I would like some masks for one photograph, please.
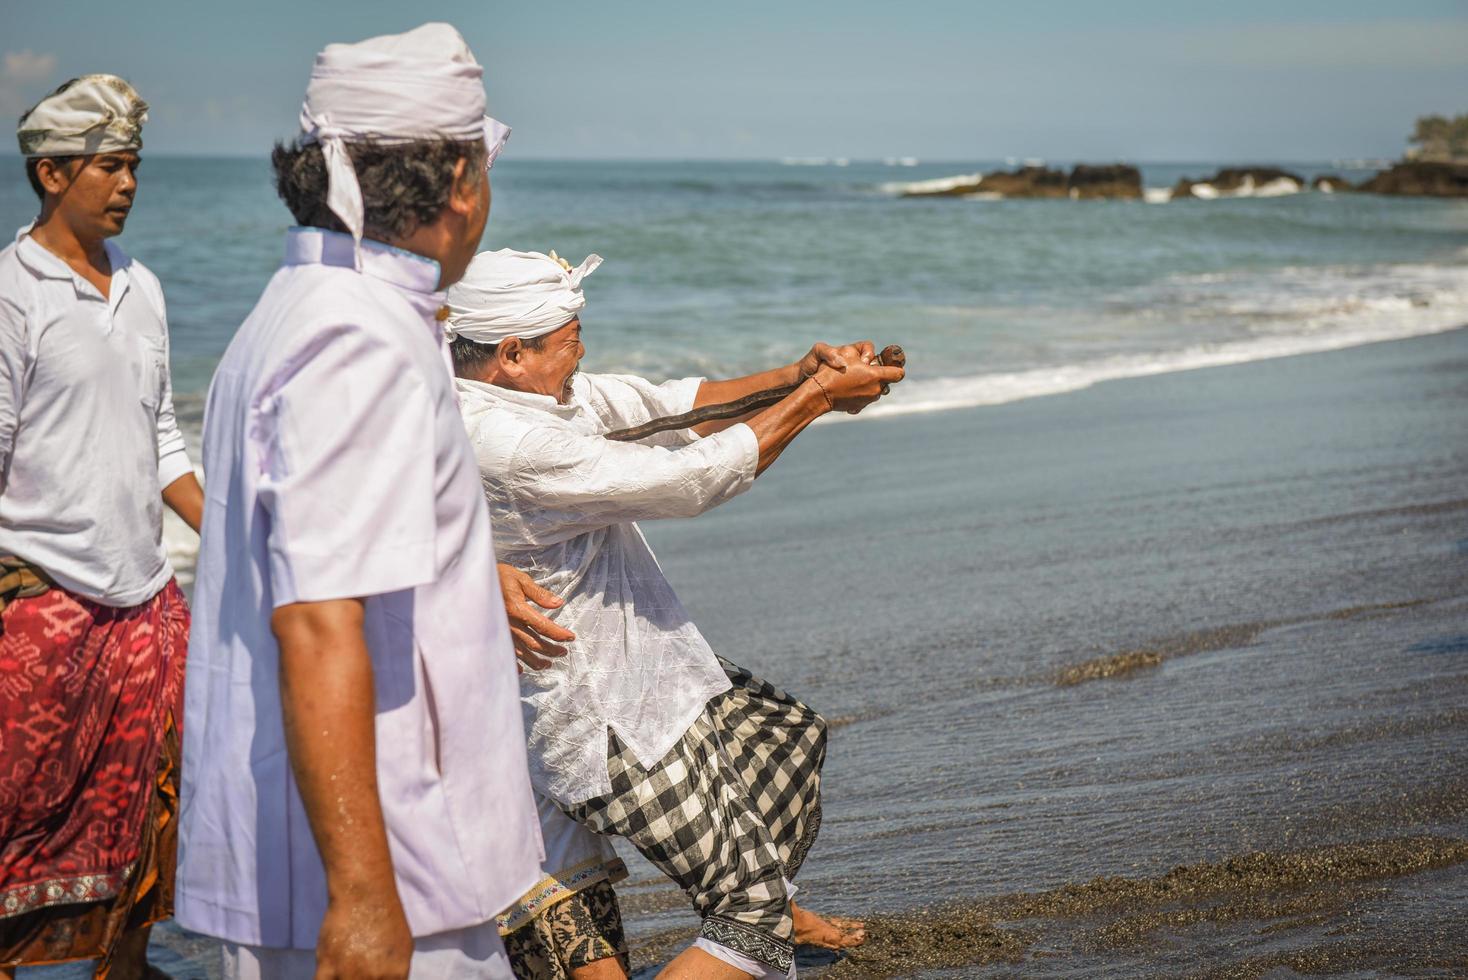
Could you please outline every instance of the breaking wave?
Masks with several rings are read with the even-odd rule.
[[[1233,273],[1175,277],[1116,301],[1107,315],[1123,333],[1128,319],[1144,314],[1150,319],[1172,315],[1198,341],[1146,352],[1132,352],[972,375],[912,379],[894,391],[894,396],[863,413],[863,418],[916,414],[1006,403],[1081,390],[1102,382],[1222,366],[1327,351],[1445,332],[1468,324],[1468,269],[1460,266],[1394,265],[1365,270],[1354,268],[1281,269],[1269,274]]]

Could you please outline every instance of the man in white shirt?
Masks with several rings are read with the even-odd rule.
[[[825,723],[806,706],[715,655],[679,603],[635,522],[644,519],[695,516],[748,489],[805,426],[831,409],[860,410],[903,376],[901,369],[875,365],[870,343],[836,350],[821,344],[797,364],[726,382],[693,378],[656,385],[632,376],[580,375],[582,279],[600,264],[596,255],[574,269],[545,254],[505,250],[477,255],[462,281],[449,292],[448,317],[461,404],[494,520],[497,553],[564,601],[551,617],[574,636],[565,654],[522,676],[521,695],[530,731],[530,769],[536,788],[576,821],[598,833],[624,836],[688,893],[703,920],[699,941],[669,964],[670,976],[784,976],[793,971],[793,940],[798,932],[790,885],[819,827],[819,777],[825,749]],[[606,440],[606,432],[794,383],[794,394],[740,422],[713,423],[632,443]],[[840,930],[817,918],[817,926],[841,944]],[[547,642],[524,637],[547,654],[563,653]]]
[[[18,137],[29,180],[41,201],[40,216],[0,253],[0,672],[0,973],[27,963],[100,958],[98,972],[128,978],[145,974],[149,926],[172,913],[180,709],[189,614],[162,544],[164,502],[197,529],[203,500],[174,417],[165,304],[158,279],[108,239],[121,233],[133,204],[147,106],[127,82],[112,75],[89,75],[70,80],[22,116]]]
[[[430,23],[407,33],[325,48],[312,71],[297,142],[274,149],[277,188],[301,227],[288,231],[283,262],[217,367],[206,410],[204,457],[208,483],[190,650],[178,903],[181,924],[224,941],[224,973],[230,977],[509,977],[494,916],[537,880],[541,848],[516,699],[515,658],[497,586],[490,521],[459,414],[438,313],[445,288],[463,273],[488,219],[488,171],[508,131],[485,115],[482,70],[455,29]]]

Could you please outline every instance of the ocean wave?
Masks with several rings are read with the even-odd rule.
[[[983,173],[975,173],[958,175],[947,177],[905,182],[890,182],[879,185],[878,189],[883,193],[896,196],[907,194],[930,194],[948,191],[961,186],[976,184],[982,179]]]
[[[993,405],[1078,391],[1103,382],[1195,370],[1340,349],[1439,333],[1468,325],[1468,269],[1450,266],[1394,266],[1377,268],[1368,274],[1359,269],[1286,269],[1254,278],[1250,292],[1219,303],[1218,291],[1238,286],[1245,274],[1215,274],[1178,278],[1153,291],[1159,306],[1175,311],[1179,321],[1209,319],[1252,334],[1241,338],[1187,344],[1172,348],[1107,356],[1000,372],[909,380],[894,391],[894,396],[862,413],[864,418],[917,414]],[[1200,301],[1198,286],[1211,291],[1214,304],[1205,312],[1182,313],[1186,305]]]

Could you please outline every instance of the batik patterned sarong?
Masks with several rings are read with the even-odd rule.
[[[601,880],[546,909],[520,927],[502,936],[516,980],[568,980],[576,970],[604,958],[617,957],[624,971],[629,970],[628,949],[617,899],[611,881]]]
[[[0,615],[0,855],[0,950],[16,948],[14,932],[38,910],[90,903],[107,903],[138,891],[139,879],[158,872],[160,858],[143,852],[156,842],[160,793],[174,792],[178,775],[162,752],[180,714],[189,619],[182,593],[172,581],[151,601],[129,608],[104,607],[54,587],[38,597],[15,599]],[[150,920],[167,916],[172,908],[158,908]],[[74,955],[103,955],[103,949]]]
[[[688,894],[702,921],[701,936],[784,972],[793,962],[793,920],[783,879],[793,879],[819,828],[819,783],[825,750],[826,722],[794,698],[725,661],[733,689],[715,698],[674,747],[652,767],[644,767],[612,731],[608,733],[608,770],[613,792],[565,809],[569,816],[598,833],[623,836]]]

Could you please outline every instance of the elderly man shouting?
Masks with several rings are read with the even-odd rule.
[[[582,374],[581,280],[601,262],[593,255],[574,270],[543,254],[505,250],[478,255],[447,299],[460,401],[493,517],[497,552],[562,601],[551,616],[568,644],[563,657],[542,638],[523,632],[518,639],[546,665],[521,676],[521,696],[529,729],[531,781],[568,816],[596,833],[623,836],[687,892],[703,921],[699,941],[670,964],[667,976],[785,976],[793,971],[793,943],[803,924],[790,900],[794,878],[819,828],[819,780],[825,749],[825,723],[805,705],[716,656],[682,608],[635,521],[697,515],[745,491],[807,425],[830,410],[860,410],[903,376],[900,368],[874,365],[870,343],[835,350],[820,344],[798,363],[731,381],[679,380],[657,385],[636,377]],[[797,382],[794,394],[743,421],[703,424],[702,431],[669,432],[638,443],[609,441],[606,432]],[[810,928],[836,934],[829,944],[841,945],[840,929],[813,916]]]

